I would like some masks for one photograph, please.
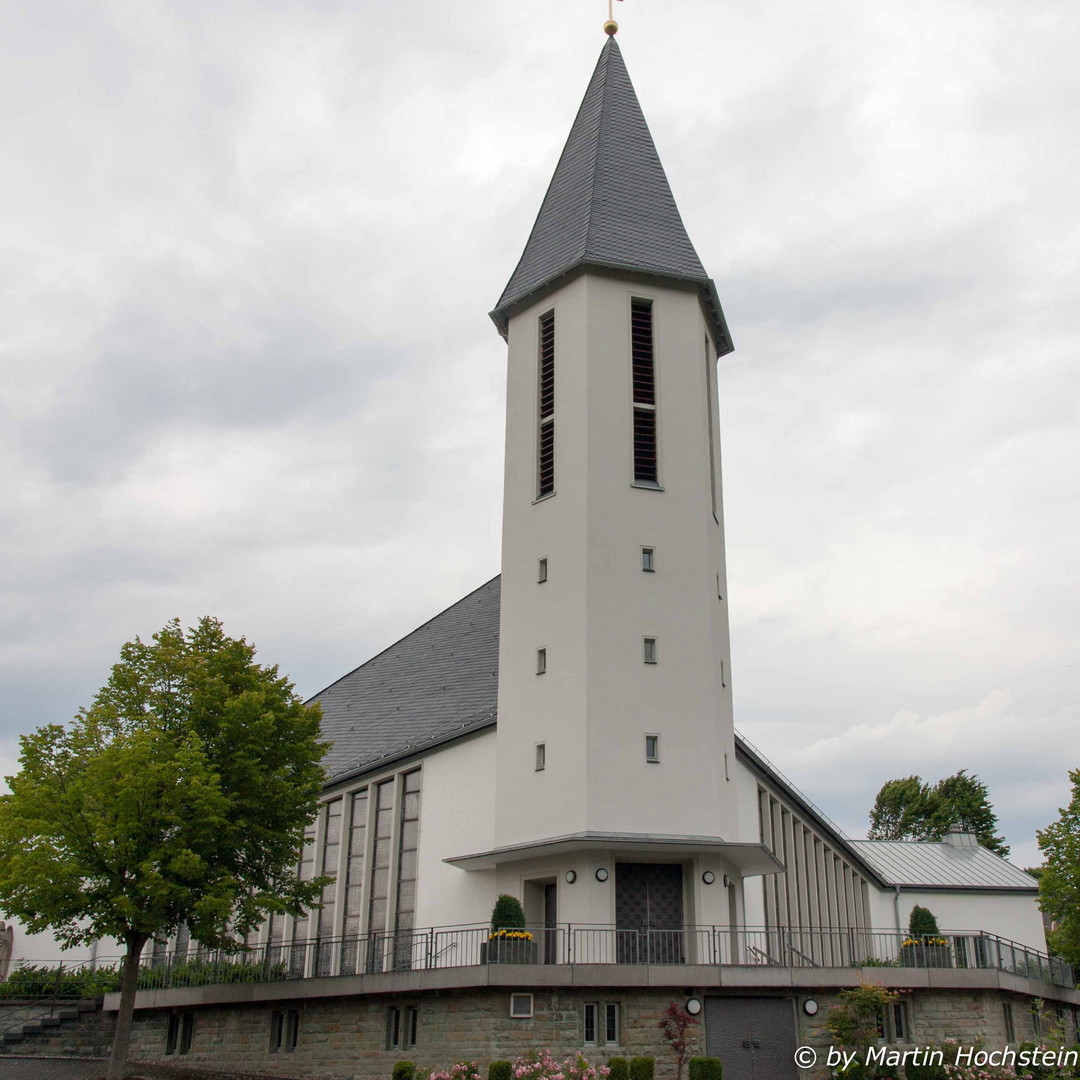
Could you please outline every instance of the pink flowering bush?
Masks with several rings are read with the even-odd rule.
[[[513,1065],[513,1075],[516,1080],[606,1080],[611,1070],[606,1065],[596,1066],[590,1063],[586,1057],[579,1053],[570,1054],[560,1063],[547,1051],[541,1051],[532,1055],[519,1058]]]
[[[430,1080],[481,1080],[479,1069],[475,1063],[467,1062],[454,1063],[449,1070],[433,1070],[430,1074]]]

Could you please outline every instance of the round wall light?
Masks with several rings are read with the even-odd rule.
[[[702,875],[702,881],[707,885],[712,885],[716,879],[715,873],[710,870],[706,870]]]
[[[699,998],[695,997],[690,997],[685,1004],[686,1012],[693,1016],[697,1015],[701,1012],[702,1004]]]
[[[805,1013],[810,1016],[814,1016],[819,1011],[819,1006],[816,1000],[812,998],[804,1000],[803,1008]]]
[[[600,867],[595,872],[596,879],[600,882],[604,882],[608,880],[609,872],[606,868]]]
[[[577,874],[575,870],[568,870],[565,875],[565,880],[567,884],[572,884],[576,882],[577,878]]]

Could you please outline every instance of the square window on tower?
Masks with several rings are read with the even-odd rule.
[[[660,763],[660,737],[656,734],[647,734],[645,737],[645,758],[647,763]]]

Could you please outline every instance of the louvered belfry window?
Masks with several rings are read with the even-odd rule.
[[[631,303],[631,332],[633,409],[634,483],[658,484],[657,431],[652,301],[634,298]]]
[[[538,419],[539,423],[538,440],[538,469],[537,498],[554,493],[555,487],[555,424],[554,420],[555,398],[555,317],[553,311],[541,316],[539,323],[540,338],[539,343],[540,362],[539,368]]]

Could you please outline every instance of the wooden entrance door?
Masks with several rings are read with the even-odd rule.
[[[617,958],[622,963],[683,963],[682,934],[683,911],[682,894],[683,868],[679,864],[615,863]]]

